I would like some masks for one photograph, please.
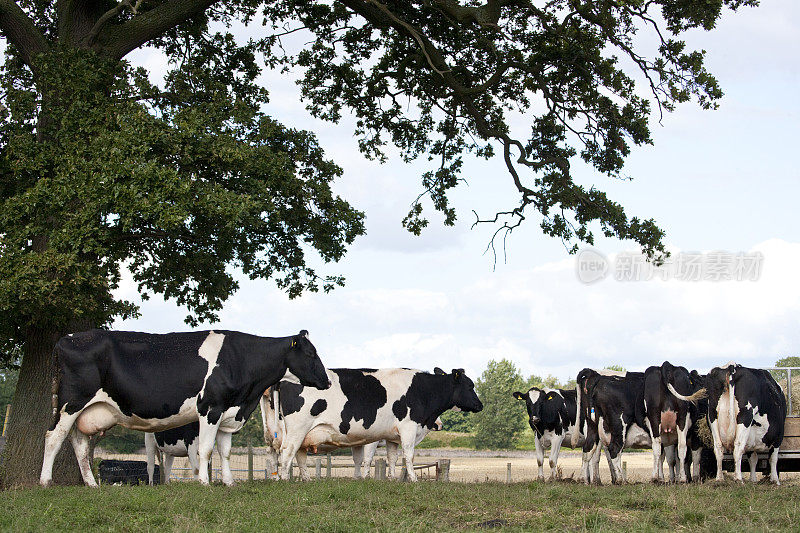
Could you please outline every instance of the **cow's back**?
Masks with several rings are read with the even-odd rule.
[[[95,330],[64,336],[56,345],[55,353],[62,372],[59,388],[59,403],[67,406],[67,411],[78,410],[102,389],[118,406],[121,412],[128,416],[134,414],[141,418],[165,418],[178,413],[184,400],[197,395],[202,388],[209,363],[199,355],[201,346],[209,336],[209,332],[157,334]]]

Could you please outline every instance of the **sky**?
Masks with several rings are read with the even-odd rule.
[[[324,273],[345,275],[348,284],[328,294],[307,294],[292,301],[270,281],[251,281],[240,275],[241,288],[226,302],[218,323],[201,327],[237,330],[267,336],[285,336],[306,328],[327,367],[364,367],[463,368],[475,379],[492,359],[510,359],[524,375],[553,375],[566,382],[582,368],[620,365],[634,371],[667,361],[702,370],[733,360],[749,366],[769,366],[779,358],[800,353],[800,231],[796,220],[800,183],[794,145],[799,137],[800,35],[792,21],[800,20],[800,1],[764,0],[759,8],[726,14],[713,32],[693,31],[686,36],[689,46],[707,50],[706,67],[717,77],[725,94],[717,111],[703,111],[695,103],[685,104],[652,125],[653,146],[634,147],[624,171],[633,181],[612,180],[585,167],[578,168],[577,181],[603,189],[632,216],[657,219],[675,259],[675,273],[631,280],[630,264],[639,264],[634,243],[599,238],[591,254],[568,255],[561,242],[542,235],[534,219],[508,237],[506,259],[485,252],[493,227],[471,228],[474,210],[485,216],[515,204],[517,194],[500,158],[466,161],[464,175],[468,183],[451,196],[459,217],[455,227],[444,227],[438,214],[429,209],[431,223],[419,238],[405,231],[400,222],[419,193],[424,162],[407,165],[394,156],[385,164],[367,161],[358,152],[351,118],[334,125],[313,119],[306,111],[291,77],[269,73],[262,77],[272,97],[267,111],[288,126],[314,131],[327,154],[345,170],[333,189],[366,215],[367,235],[358,239],[341,262],[325,266]],[[141,305],[141,318],[115,322],[113,328],[153,332],[186,331],[186,310],[156,296]],[[702,277],[746,260],[757,267],[742,279],[693,280],[698,258]],[[150,69],[154,81],[165,71],[164,58],[149,48],[132,55],[131,60]],[[588,258],[606,269],[604,278],[586,284],[581,270]],[[135,283],[126,275],[116,295],[138,302]],[[524,128],[524,117],[517,117],[514,126]]]

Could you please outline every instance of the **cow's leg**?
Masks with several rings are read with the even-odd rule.
[[[555,480],[558,476],[557,467],[558,461],[561,445],[565,437],[565,434],[555,436],[551,443],[550,457],[549,460],[551,474],[550,478]]]
[[[232,439],[232,433],[221,431],[217,431],[216,440],[219,456],[220,454],[222,477],[223,483],[228,486],[232,486],[234,483],[234,479],[230,467],[230,458]]]
[[[777,469],[778,458],[779,448],[773,448],[771,452],[769,460],[770,464],[770,480],[777,485],[780,485],[779,477]]]
[[[267,447],[267,461],[271,474],[277,477],[278,473],[278,460],[279,456],[278,451],[271,447]]]
[[[591,460],[599,444],[600,443],[594,443],[590,445],[586,443],[582,455],[582,461],[581,474],[586,485],[592,483],[591,468]]]
[[[352,446],[352,457],[354,464],[354,479],[362,479],[362,466],[364,459],[364,446]],[[367,468],[367,472],[369,471]]]
[[[417,481],[417,477],[413,466],[413,462],[415,449],[417,429],[416,424],[410,425],[401,432],[401,444],[406,462],[406,468],[408,477],[408,481],[413,482]]]
[[[582,451],[582,458],[581,475],[586,485],[590,484],[593,480],[591,469],[592,465],[592,460],[595,454],[599,452],[600,443],[596,432],[592,428],[588,428]],[[599,483],[599,476],[596,476],[595,481]],[[599,472],[599,464],[598,466],[598,474]]]
[[[291,464],[299,450],[305,435],[308,432],[299,431],[300,438],[292,438],[292,435],[283,435],[280,453],[278,469],[278,477],[282,480],[289,480],[289,471]]]
[[[543,468],[544,457],[543,448],[540,437],[534,432],[535,450],[536,458],[538,466],[538,470],[537,479],[542,480],[544,479]]]
[[[199,421],[198,450],[198,478],[201,484],[209,485],[209,476],[208,467],[219,426],[219,420],[215,423],[211,423],[206,416],[200,416]]]
[[[377,450],[378,444],[377,442],[364,446],[364,456],[362,464],[364,471],[364,477],[368,479],[371,477],[371,470],[374,457]]]
[[[700,461],[702,453],[702,446],[701,448],[693,449],[692,452],[692,481],[696,482],[700,482]]]
[[[610,473],[612,484],[614,484],[617,482],[616,473],[613,467],[613,461],[608,448],[604,446],[603,448],[603,452],[607,460],[608,465]],[[600,462],[599,450],[598,450],[594,468],[595,470],[595,475],[597,478],[598,485],[600,481],[599,474],[599,460]]]
[[[674,444],[663,448],[663,457],[666,461],[668,465],[669,471],[669,482],[674,484],[676,477],[676,452]],[[663,478],[663,471],[662,473],[662,480]]]
[[[154,478],[153,480],[155,463],[156,445],[154,434],[146,432],[144,438],[146,454],[148,481],[151,486],[154,484]]]
[[[756,471],[758,459],[758,454],[756,451],[752,451],[749,456],[750,476],[750,481],[754,483],[757,482],[757,475]]]
[[[684,466],[685,464],[688,448],[687,442],[689,429],[691,428],[691,423],[690,414],[687,412],[684,422],[682,430],[679,423],[676,430],[677,432],[677,456],[679,468],[679,482],[683,483],[687,482],[686,470]]]
[[[734,464],[734,479],[739,482],[743,482],[741,467],[741,463],[745,450],[745,446],[749,430],[742,424],[737,424],[736,429],[736,434],[734,442],[733,456]]]
[[[193,442],[189,446],[187,450],[187,455],[188,461],[192,470],[192,475],[194,480],[197,480],[199,474],[198,455],[199,439],[195,438]],[[166,483],[169,477],[169,470],[165,469],[164,478]],[[170,462],[169,466],[171,470],[172,462]]]
[[[302,447],[297,450],[295,456],[295,460],[298,466],[299,478],[302,481],[310,481],[311,479],[308,471],[307,464],[307,449]]]
[[[92,473],[89,455],[90,445],[90,438],[73,426],[70,436],[72,444],[79,466],[82,477],[85,484],[91,487],[97,487],[97,484]]]
[[[612,483],[616,484],[620,484],[625,482],[621,466],[621,454],[623,449],[626,436],[626,432],[621,423],[617,424],[613,417],[609,421],[611,437],[608,448],[611,460],[612,479]],[[598,425],[602,422],[602,418]]]
[[[162,456],[163,460],[161,465],[163,470],[165,484],[169,483],[171,472],[175,457],[172,455],[163,452]],[[195,465],[197,460],[195,456]]]
[[[75,422],[82,412],[81,410],[71,415],[62,410],[57,423],[53,430],[46,432],[45,439],[45,446],[42,469],[40,476],[40,485],[47,486],[52,482],[52,472],[54,460],[64,441],[69,434]]]
[[[391,442],[387,440],[386,445],[387,460],[388,470],[389,468],[388,477],[390,479],[396,479],[396,465],[398,457],[399,446],[396,442]]]
[[[654,436],[660,434],[655,432],[652,440],[653,470],[651,480],[655,482],[663,481],[664,477],[663,472],[663,465],[662,448],[660,436]]]
[[[717,467],[716,481],[723,481],[724,478],[722,466],[723,460],[724,450],[719,433],[719,429],[718,427],[719,421],[718,419],[710,423],[711,430]]]

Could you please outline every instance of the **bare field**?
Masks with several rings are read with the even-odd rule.
[[[450,481],[471,483],[490,482],[505,482],[507,478],[507,465],[511,462],[511,482],[535,481],[538,469],[534,452],[476,452],[468,450],[437,449],[433,450],[421,450],[414,458],[414,465],[432,464],[441,459],[451,459]],[[622,459],[626,466],[627,480],[634,483],[650,481],[652,471],[652,454],[646,451],[640,452],[625,452]],[[562,479],[578,479],[581,462],[581,453],[577,451],[561,451],[558,464]],[[354,471],[352,460],[349,455],[332,456],[331,478],[352,478]],[[272,479],[273,473],[267,462],[267,457],[263,448],[255,448],[253,460],[254,480]],[[236,480],[246,480],[248,475],[247,455],[231,454],[231,466]],[[192,474],[188,470],[188,459],[178,457],[173,464],[173,478],[190,478]],[[311,476],[315,477],[316,461],[320,459],[322,476],[326,477],[327,456],[308,456],[308,466]],[[125,455],[101,453],[97,453],[97,458],[108,458],[145,461],[145,456],[138,454]],[[600,466],[601,482],[610,484],[610,476],[606,459],[602,456]],[[781,473],[781,482],[800,482],[800,475],[792,473]],[[215,454],[212,461],[215,479],[219,480],[219,458]],[[544,478],[551,477],[547,454],[544,464]],[[426,471],[417,471],[421,477],[436,475],[432,468]],[[383,449],[375,456],[384,458]],[[397,472],[400,472],[402,462],[398,462]],[[669,472],[665,463],[665,476]]]

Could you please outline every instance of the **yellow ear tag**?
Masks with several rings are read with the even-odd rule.
[[[291,344],[292,348],[293,347],[296,345],[296,341],[293,340]]]

